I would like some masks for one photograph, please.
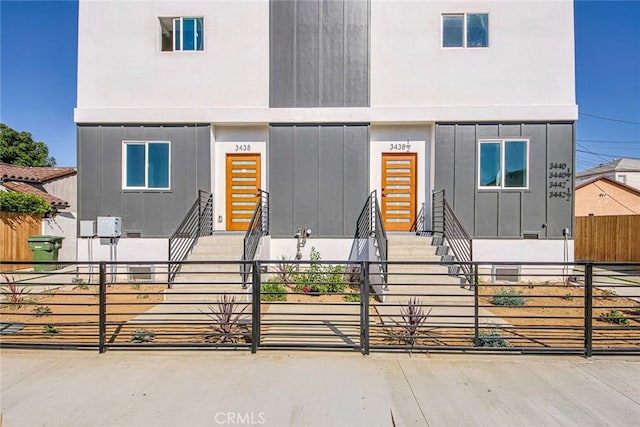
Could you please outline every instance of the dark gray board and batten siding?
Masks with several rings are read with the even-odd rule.
[[[482,123],[478,124],[437,124],[435,142],[435,190],[444,189],[446,196],[460,221],[470,235],[475,238],[522,238],[524,234],[537,233],[540,238],[563,238],[563,229],[568,227],[573,234],[573,194],[567,198],[550,195],[555,190],[549,187],[550,164],[564,163],[574,174],[574,123]],[[479,139],[502,138],[520,138],[529,138],[529,189],[479,190],[477,182],[477,152]],[[566,183],[572,193],[574,180],[572,175]]]
[[[314,237],[353,237],[357,218],[367,198],[369,189],[369,125],[272,125],[270,129],[269,145],[270,230],[273,237],[292,237],[299,226],[311,228]]]
[[[78,188],[79,220],[95,220],[99,216],[122,216],[123,238],[129,233],[140,233],[140,237],[158,237],[167,238],[174,232],[197,197],[199,189],[210,191],[211,176],[210,157],[210,127],[206,125],[77,125],[78,149]],[[122,190],[122,166],[123,141],[171,141],[171,170],[169,190]]]
[[[311,1],[307,0],[270,0],[270,108],[319,107],[360,107],[369,105],[369,2],[360,0]]]

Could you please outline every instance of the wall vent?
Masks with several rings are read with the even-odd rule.
[[[523,233],[523,239],[539,239],[539,233]]]
[[[126,234],[127,238],[141,238],[141,232],[139,231],[127,231]]]
[[[520,274],[520,266],[493,266],[493,274],[492,274],[494,282],[499,281],[518,282]]]
[[[128,272],[129,280],[138,282],[141,281],[153,281],[154,279],[153,269],[152,266],[128,266]]]

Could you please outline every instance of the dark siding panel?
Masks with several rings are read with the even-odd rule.
[[[319,223],[317,234],[325,236],[337,236],[342,235],[343,212],[335,208],[343,204],[344,196],[344,161],[343,157],[344,137],[344,126],[323,126],[319,128],[321,134],[319,149],[319,207]]]
[[[369,100],[368,38],[368,1],[350,0],[346,0],[346,43],[345,74],[346,78],[345,87],[345,106],[369,106]]]
[[[80,220],[95,220],[100,211],[102,189],[100,184],[101,148],[101,129],[97,127],[78,127],[78,134],[78,215]]]
[[[140,127],[130,128],[126,129],[119,126],[105,126],[102,129],[101,166],[100,164],[101,171],[100,175],[102,192],[101,197],[101,204],[100,215],[122,216],[121,208],[122,170],[122,166],[118,167],[122,162],[122,140],[142,140],[142,131]]]
[[[500,137],[505,138],[514,137],[518,137],[522,136],[521,133],[521,125],[519,124],[503,124],[499,126],[500,128]]]
[[[295,17],[295,9],[296,5],[294,1],[274,1],[272,0],[270,4],[271,10],[270,41],[270,107],[289,107],[295,105],[295,95],[293,82],[295,82],[294,61]]]
[[[319,29],[319,3],[316,1],[299,1],[297,5],[296,40],[296,107],[315,107],[319,106],[319,39],[320,34]]]
[[[343,235],[347,236],[353,236],[357,219],[369,193],[369,126],[345,126],[344,163],[344,190],[345,194],[344,201]]]
[[[571,172],[575,173],[573,165],[573,126],[570,124],[550,124],[548,129],[547,166],[552,162],[557,163],[565,163],[571,168]],[[573,220],[572,216],[573,196],[567,200],[566,198],[548,197],[547,209],[548,215],[548,235],[555,237],[562,237],[562,229],[567,228],[572,229]],[[571,190],[573,187],[573,179],[568,181],[567,185]],[[547,191],[556,190],[547,188]]]
[[[501,237],[521,237],[521,194],[518,190],[517,192],[504,192],[500,193],[499,212],[498,221],[499,225],[498,234]]]
[[[211,155],[210,130],[208,126],[199,126],[196,130],[196,136],[197,140],[196,149],[196,157],[197,161],[196,164],[197,169],[196,173],[197,189],[206,189],[210,188],[211,184],[212,169],[211,168]]]
[[[317,232],[319,223],[318,216],[319,203],[318,182],[319,173],[318,156],[319,130],[318,126],[299,126],[295,128],[294,136],[295,140],[294,151],[294,178],[295,185],[294,204],[294,228],[306,226]]]
[[[495,237],[498,233],[498,192],[479,192],[476,197],[475,236],[480,237]]]
[[[209,161],[209,126],[200,126],[198,144],[202,147],[199,154],[196,148],[196,128],[192,126],[161,127],[156,125],[150,126],[79,126],[79,172],[81,185],[79,191],[82,209],[81,219],[94,220],[97,216],[110,215],[123,217],[123,233],[130,231],[141,232],[142,237],[169,237],[186,213],[196,198],[198,188],[210,192]],[[171,142],[171,189],[167,191],[122,191],[122,140],[162,140]]]
[[[271,234],[275,237],[288,237],[293,235],[298,227],[306,226],[311,228],[315,237],[352,237],[355,227],[355,222],[368,194],[368,153],[369,133],[367,125],[344,126],[340,125],[320,125],[310,126],[278,125],[270,127],[269,150],[269,185],[271,197]]]
[[[455,150],[454,193],[453,198],[448,195],[448,199],[453,201],[453,207],[458,218],[469,234],[473,234],[474,217],[475,175],[476,125],[459,125],[456,130],[455,145]]]
[[[292,0],[271,0],[270,41],[270,107],[322,107],[369,106],[369,2],[360,0],[330,0],[326,1]]]
[[[523,137],[528,137],[530,141],[529,151],[530,155],[529,182],[529,191],[523,192],[523,213],[522,224],[523,232],[537,232],[541,238],[546,236],[546,230],[542,226],[546,221],[546,144],[546,132],[547,126],[544,124],[530,124],[523,126]]]
[[[290,126],[271,126],[269,140],[269,178],[270,200],[270,233],[275,236],[293,236],[293,199],[296,189],[293,177],[294,157],[294,128]]]
[[[321,67],[320,78],[320,105],[327,106],[340,106],[344,105],[344,14],[344,3],[340,1],[326,0],[321,3],[322,12],[321,45]]]
[[[453,197],[453,188],[454,182],[453,178],[454,164],[454,157],[455,129],[455,125],[438,125],[436,129],[435,152],[436,159],[435,164],[435,183],[434,188],[436,191],[445,190],[446,197]]]
[[[500,126],[496,124],[482,124],[477,126],[477,139],[488,139],[495,138],[499,137],[500,130]]]

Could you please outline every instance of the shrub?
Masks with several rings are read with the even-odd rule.
[[[286,301],[286,288],[281,283],[277,282],[268,282],[262,284],[261,289],[261,301],[265,302],[278,301]]]
[[[316,294],[341,293],[344,292],[347,286],[347,282],[345,279],[345,271],[344,266],[340,265],[335,266],[329,265],[320,265],[317,261],[321,260],[320,253],[312,246],[310,257],[310,264],[307,272],[297,275],[295,279],[296,284],[295,288],[297,292],[308,292]]]
[[[52,313],[51,308],[48,306],[36,306],[32,311],[33,315],[37,317],[41,317],[49,315]]]
[[[15,280],[13,276],[9,277],[7,274],[2,274],[5,284],[0,287],[0,293],[2,294],[2,298],[4,302],[15,308],[20,308],[27,300],[26,295],[31,291],[24,286],[17,285]]]
[[[276,272],[279,282],[285,285],[288,285],[294,282],[293,274],[295,270],[294,265],[290,264],[284,256],[282,256],[281,261],[276,264]]]
[[[224,295],[218,297],[217,305],[208,305],[209,313],[205,314],[214,321],[211,327],[215,332],[204,337],[208,339],[214,339],[221,343],[233,343],[239,341],[238,336],[243,326],[241,323],[242,316],[247,307],[246,303],[241,310],[240,305],[236,300],[234,296]]]
[[[131,342],[136,343],[143,343],[152,342],[155,337],[155,332],[152,330],[148,330],[141,328],[135,331],[131,336]]]
[[[360,302],[360,294],[348,294],[343,296],[343,300],[346,302]]]
[[[615,310],[610,310],[610,311],[599,316],[599,320],[609,323],[617,325],[628,326],[630,321],[624,316],[624,314],[619,311]]]
[[[523,297],[521,292],[512,287],[508,287],[506,288],[501,288],[494,297],[493,295],[492,302],[494,305],[505,306],[523,306],[525,303],[525,298]]]
[[[425,333],[424,327],[432,309],[431,307],[427,312],[424,311],[424,307],[418,298],[410,298],[405,306],[402,306],[400,310],[401,314],[401,320],[397,320],[394,317],[393,320],[400,332],[397,338],[409,345],[415,345],[417,338]]]
[[[20,193],[8,191],[0,191],[0,211],[11,212],[20,212],[45,215],[52,213],[52,207],[47,203],[43,197],[25,193]]]
[[[480,331],[479,336],[479,341],[478,345],[481,347],[489,347],[496,348],[509,347],[508,341],[503,338],[498,331],[494,330],[490,330],[488,331]]]
[[[53,335],[58,333],[58,331],[55,325],[48,324],[44,326],[44,333],[48,335]]]

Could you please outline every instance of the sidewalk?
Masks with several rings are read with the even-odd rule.
[[[628,357],[583,359],[578,357],[466,355],[376,355],[364,357],[357,353],[281,352],[263,352],[259,354],[220,352],[111,351],[103,355],[81,351],[34,351],[0,350],[3,427],[20,426],[202,426],[229,425],[302,426],[393,426],[392,415],[396,426],[538,426],[561,425],[590,426],[633,426],[640,420],[640,358]]]

